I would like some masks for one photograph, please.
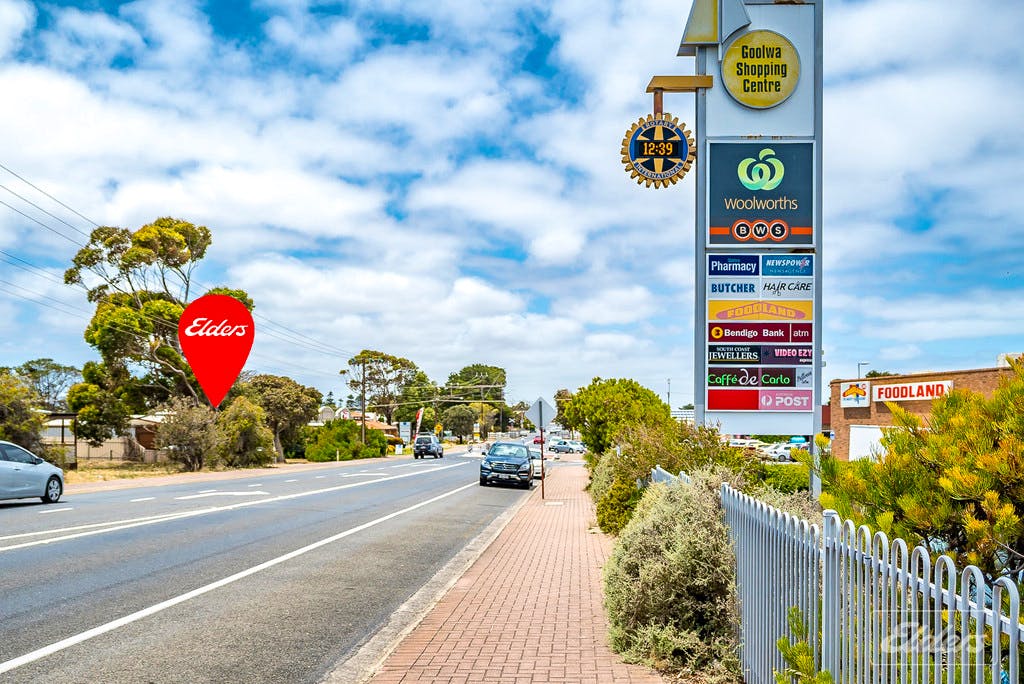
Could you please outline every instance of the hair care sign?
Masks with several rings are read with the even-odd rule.
[[[179,321],[178,336],[183,353],[207,398],[215,408],[219,405],[238,376],[248,358],[254,339],[254,323],[249,310],[238,299],[225,295],[206,295],[192,302],[184,311]]]

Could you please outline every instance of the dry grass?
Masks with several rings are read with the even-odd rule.
[[[83,460],[78,462],[78,468],[74,470],[65,470],[65,480],[67,484],[75,484],[131,478],[137,478],[172,475],[183,472],[177,464],[171,463],[158,463],[154,464],[118,461]]]
[[[65,469],[65,483],[70,484],[76,484],[123,479],[130,479],[174,475],[187,473],[176,463],[143,463],[127,461],[91,460],[80,460],[77,469]],[[228,470],[245,470],[232,468],[204,468],[203,472],[220,472]],[[304,459],[287,458],[286,463],[291,464],[308,462]],[[267,467],[275,467],[274,463]]]

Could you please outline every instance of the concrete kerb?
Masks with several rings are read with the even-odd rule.
[[[342,661],[322,680],[320,684],[363,684],[372,678],[402,641],[412,632],[455,585],[497,538],[522,507],[535,496],[539,496],[539,486],[535,486],[530,494],[502,513],[486,528],[472,540],[401,606],[397,609],[388,622],[352,656]]]

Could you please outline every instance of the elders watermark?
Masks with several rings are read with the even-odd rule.
[[[881,639],[878,650],[872,654],[871,662],[875,665],[888,665],[909,663],[922,657],[956,665],[986,663],[986,649],[991,649],[991,644],[986,642],[986,633],[991,640],[991,631],[985,630],[980,634],[975,632],[973,618],[965,634],[958,617],[951,623],[947,613],[923,612],[919,617],[909,620],[904,620],[890,627],[889,634]],[[876,614],[876,618],[887,618],[889,614]],[[876,623],[880,628],[883,622],[879,619]]]

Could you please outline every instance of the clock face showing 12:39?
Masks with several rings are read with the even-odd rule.
[[[689,131],[680,126],[677,119],[668,114],[650,115],[645,119],[640,119],[627,133],[623,141],[622,153],[626,171],[642,185],[662,187],[675,183],[682,178],[692,165],[695,153],[695,145]]]

